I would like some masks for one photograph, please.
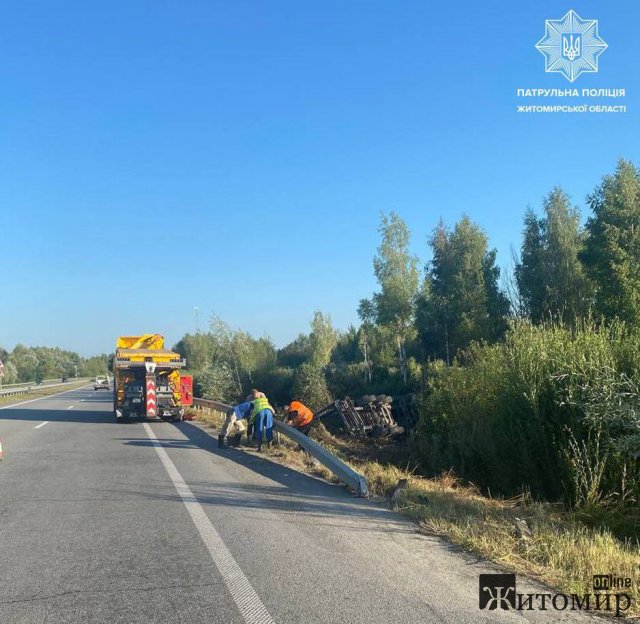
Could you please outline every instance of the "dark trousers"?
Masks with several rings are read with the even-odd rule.
[[[312,421],[307,424],[301,427],[295,427],[295,429],[299,431],[308,437],[313,421]]]

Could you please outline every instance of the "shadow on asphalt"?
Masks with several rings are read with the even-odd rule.
[[[7,420],[14,420],[38,422],[46,421],[53,422],[88,423],[96,424],[103,423],[116,423],[111,411],[89,411],[75,408],[71,410],[63,408],[58,410],[48,408],[43,410],[31,409],[17,409],[8,409],[0,411],[0,421]]]
[[[39,401],[28,400],[29,402],[14,407],[10,405],[4,406],[0,413],[0,420],[13,420],[41,422],[45,420],[52,422],[99,423],[115,423],[112,411],[113,396],[111,392],[104,392],[96,391],[96,395],[85,390],[79,390],[56,395],[50,395],[42,397],[41,401],[47,405],[39,408]],[[86,410],[82,407],[86,404],[96,405],[101,403],[105,408],[101,410]],[[55,401],[60,400],[60,407],[56,407]],[[75,408],[67,409],[71,403]]]
[[[228,460],[274,481],[277,485],[213,481],[188,481],[199,503],[251,509],[270,509],[281,513],[304,514],[317,518],[313,522],[330,517],[345,517],[366,519],[369,523],[361,527],[350,523],[342,526],[350,530],[416,533],[416,526],[403,520],[382,505],[357,498],[342,485],[332,484],[259,456],[231,448],[222,450],[217,448],[217,440],[196,426],[183,422],[173,424],[188,439],[159,438],[158,442],[166,449],[201,449]],[[163,494],[147,492],[137,492],[142,496],[152,498],[180,500],[179,495],[171,493]],[[147,438],[124,439],[126,445],[150,447],[155,443]],[[331,526],[336,526],[336,522],[330,521]]]
[[[414,534],[419,537],[417,527],[378,504],[353,498],[347,492],[345,497],[334,490],[324,493],[309,493],[307,487],[302,486],[284,490],[276,486],[264,486],[234,482],[189,481],[189,486],[198,502],[206,506],[220,506],[244,510],[245,512],[269,510],[279,514],[292,515],[291,522],[298,522],[301,516],[312,520],[313,526],[323,526],[340,527],[346,531]],[[164,493],[146,490],[135,490],[119,488],[110,490],[101,488],[100,492],[111,492],[118,495],[126,495],[125,500],[130,500],[129,496],[150,501],[183,501],[177,493],[168,491]],[[362,525],[351,521],[364,520]]]

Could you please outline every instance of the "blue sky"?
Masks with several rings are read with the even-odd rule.
[[[380,211],[397,211],[411,226],[414,252],[427,261],[427,237],[440,217],[452,225],[465,212],[485,229],[503,267],[510,262],[510,245],[519,245],[523,211],[560,183],[578,205],[622,155],[639,163],[638,62],[638,2],[460,2],[294,1],[132,0],[95,3],[4,1],[0,30],[0,344],[10,349],[16,342],[63,346],[87,354],[111,350],[116,335],[157,330],[173,342],[194,327],[194,306],[198,306],[201,327],[213,312],[256,335],[270,334],[280,346],[307,329],[314,308],[326,311],[340,329],[355,321],[357,303],[376,289],[372,266]],[[576,88],[626,88],[627,114],[517,115],[516,88],[569,88],[563,76],[544,73],[544,59],[534,46],[544,33],[544,19],[559,19],[572,7],[584,19],[599,19],[599,31],[609,47],[600,58],[600,73],[580,76]]]

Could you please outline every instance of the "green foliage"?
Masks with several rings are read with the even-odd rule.
[[[110,358],[106,353],[98,356],[93,356],[82,360],[78,368],[78,374],[82,377],[94,377],[100,375],[105,375],[110,369],[109,362]]]
[[[4,384],[11,384],[18,383],[18,372],[16,367],[6,356],[3,360],[4,366],[4,375],[1,381]]]
[[[326,315],[319,311],[315,311],[313,319],[311,323],[311,333],[309,337],[309,363],[316,368],[322,369],[327,366],[331,358],[331,355],[338,342],[338,333],[332,325],[330,316]]]
[[[409,253],[410,232],[404,221],[397,214],[392,212],[389,217],[382,215],[379,231],[382,236],[382,241],[374,258],[374,272],[382,291],[374,295],[374,302],[376,318],[379,324],[397,326],[399,331],[405,330],[413,321],[415,296],[418,288],[419,276],[417,267],[418,259]]]
[[[282,366],[293,367],[299,366],[308,360],[310,355],[310,336],[305,334],[299,334],[296,339],[278,351],[277,356],[278,364]]]
[[[196,378],[204,376],[205,379],[226,379],[226,372],[230,372],[234,387],[232,391],[226,391],[237,397],[245,396],[256,383],[256,379],[275,367],[277,362],[277,350],[268,337],[254,338],[246,332],[233,329],[219,317],[213,316],[210,322],[210,332],[185,335],[173,348],[185,358],[190,370],[194,372]],[[226,383],[220,382],[222,388],[226,388]],[[214,381],[212,387],[216,387]],[[223,375],[220,371],[225,371]]]
[[[450,233],[441,221],[431,239],[433,255],[418,304],[418,327],[425,352],[431,357],[451,361],[458,350],[466,347],[473,341],[481,340],[494,341],[500,338],[506,329],[506,319],[509,307],[508,300],[498,287],[499,270],[495,263],[496,251],[488,249],[487,237],[479,227],[464,217]]]
[[[313,410],[319,409],[331,401],[332,397],[327,385],[324,371],[310,363],[304,363],[296,371],[293,389],[292,398],[297,398],[307,405]]]
[[[234,403],[242,398],[238,394],[238,389],[232,372],[228,364],[224,360],[204,368],[197,372],[194,377],[197,393],[204,398],[230,403]]]
[[[81,377],[88,377],[107,373],[108,355],[95,356],[88,358],[81,357],[77,353],[56,348],[44,347],[27,347],[19,343],[10,353],[2,349],[4,357],[2,359],[5,365],[5,376],[2,382],[6,384],[53,379],[65,377],[75,377],[76,373]]]
[[[291,367],[276,366],[272,368],[259,371],[255,375],[255,387],[263,389],[268,396],[272,405],[276,408],[290,402],[293,398],[292,393],[295,375],[295,369]]]
[[[621,159],[613,175],[605,176],[601,184],[588,199],[593,215],[588,219],[586,227],[588,236],[582,258],[596,286],[595,299],[597,312],[608,319],[617,318],[633,323],[640,323],[640,171],[629,161]]]
[[[522,320],[513,324],[504,342],[492,345],[472,345],[452,367],[432,364],[428,370],[429,392],[422,398],[421,417],[413,439],[424,466],[435,473],[453,467],[458,474],[496,492],[513,495],[527,486],[535,496],[555,500],[564,497],[578,506],[606,500],[626,504],[640,491],[639,448],[633,444],[640,432],[638,383],[640,371],[640,330],[623,325],[597,326],[588,322],[579,322],[573,330],[561,324],[532,325]]]
[[[410,232],[404,221],[396,214],[392,212],[389,217],[382,215],[379,231],[383,239],[374,258],[374,272],[380,287],[380,292],[374,294],[372,301],[364,300],[360,302],[359,313],[364,321],[375,319],[377,324],[390,330],[395,344],[400,372],[406,383],[407,342],[415,336],[415,305],[419,282],[418,259],[409,253]]]
[[[536,322],[552,318],[562,319],[565,323],[588,316],[592,298],[592,286],[579,259],[584,243],[584,236],[580,227],[580,215],[578,209],[570,206],[569,196],[556,186],[543,201],[544,218],[538,219],[532,210],[527,210],[521,250],[521,260],[514,269],[519,291],[529,318]]]
[[[187,334],[174,346],[174,350],[187,360],[189,368],[195,370],[203,370],[212,365],[216,351],[216,343],[214,337],[208,333],[197,333],[195,334]]]
[[[533,209],[528,209],[525,214],[524,219],[523,239],[521,247],[520,260],[515,267],[515,277],[519,294],[524,310],[524,314],[529,318],[536,321],[552,318],[545,307],[546,293],[546,279],[544,265],[544,255],[545,245],[543,231],[543,221],[537,217]]]

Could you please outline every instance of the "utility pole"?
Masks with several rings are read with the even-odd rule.
[[[194,306],[193,311],[194,309],[195,325],[195,330],[196,334],[200,333],[199,322],[199,308],[198,306]]]

